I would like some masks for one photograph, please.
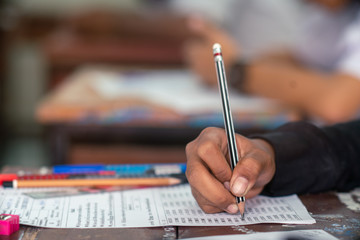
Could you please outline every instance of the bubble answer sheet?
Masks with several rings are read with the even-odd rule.
[[[117,228],[175,226],[220,226],[245,225],[263,223],[302,224],[312,224],[316,221],[311,217],[305,207],[296,195],[281,197],[272,197],[258,196],[246,201],[245,218],[243,221],[240,214],[231,215],[227,213],[207,214],[203,212],[192,195],[189,184],[177,185],[178,186],[137,189],[103,193],[35,199],[23,194],[28,192],[53,191],[55,189],[0,189],[0,211],[3,213],[20,215],[20,224],[40,227],[59,228]]]

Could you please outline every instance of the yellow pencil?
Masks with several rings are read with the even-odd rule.
[[[166,186],[173,185],[181,183],[181,180],[176,178],[170,177],[165,177],[161,178],[120,178],[112,179],[106,178],[102,179],[96,178],[98,179],[54,179],[48,180],[44,179],[34,180],[22,180],[4,181],[3,184],[4,187],[13,188],[19,188],[42,187],[72,187],[95,186]]]

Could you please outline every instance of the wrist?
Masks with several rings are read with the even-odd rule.
[[[243,60],[237,60],[230,66],[229,77],[228,81],[230,86],[238,91],[243,92],[243,93],[246,92],[244,87],[247,76],[247,68],[248,64],[247,61]]]
[[[266,159],[265,168],[264,167],[266,174],[265,173],[267,181],[267,183],[271,181],[275,174],[276,165],[275,160],[275,153],[274,149],[270,143],[262,139],[252,139],[253,143],[260,149],[264,152],[266,157],[263,159]]]
[[[252,139],[252,140],[256,145],[267,153],[268,153],[271,158],[271,159],[275,159],[275,153],[273,148],[271,144],[268,142],[262,139]]]

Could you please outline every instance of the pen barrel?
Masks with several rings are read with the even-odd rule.
[[[221,55],[217,55],[219,56],[215,56],[215,62],[216,70],[218,78],[219,89],[220,91],[222,101],[223,113],[224,123],[227,136],[230,161],[230,162],[232,169],[234,169],[238,161],[238,155],[234,128],[229,99],[225,72],[223,60]]]

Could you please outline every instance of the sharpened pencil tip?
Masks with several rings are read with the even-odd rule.
[[[238,205],[239,211],[241,215],[241,219],[244,220],[245,218],[245,202],[243,201],[241,202],[239,202]]]
[[[169,185],[174,185],[182,183],[181,179],[175,178],[169,178]]]

